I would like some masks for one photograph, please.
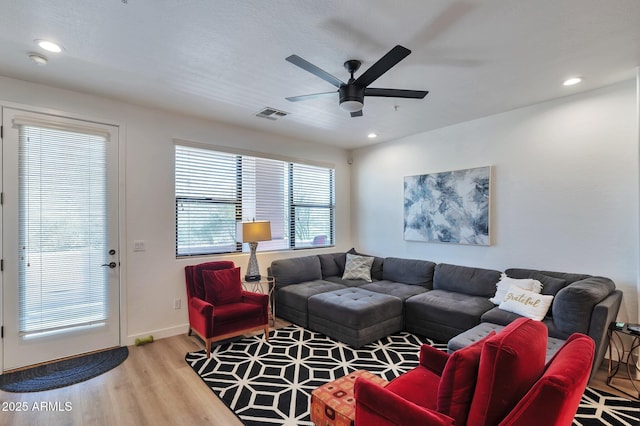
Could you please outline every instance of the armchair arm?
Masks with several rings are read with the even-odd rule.
[[[191,297],[189,301],[190,306],[189,310],[202,316],[208,318],[212,316],[213,312],[213,305],[199,298],[195,297]]]
[[[435,373],[440,376],[441,376],[448,359],[450,355],[443,351],[436,349],[429,345],[423,344],[420,349],[420,365]]]
[[[266,294],[250,292],[243,290],[242,295],[243,302],[252,303],[262,305],[266,307],[268,304],[268,295]]]
[[[366,379],[358,378],[355,383],[355,393],[356,405],[355,426],[366,426],[373,425],[377,426],[408,425],[434,425],[439,426],[454,425],[454,419],[432,410],[421,407]]]

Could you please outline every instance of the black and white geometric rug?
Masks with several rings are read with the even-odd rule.
[[[317,387],[359,369],[364,369],[390,380],[418,365],[419,346],[425,343],[446,351],[446,346],[405,332],[394,334],[357,350],[323,335],[293,325],[271,332],[268,343],[259,335],[220,345],[212,348],[211,358],[207,359],[204,351],[188,353],[184,359],[223,402],[247,425],[285,425],[289,426],[310,425],[309,404],[311,391]],[[575,426],[608,425],[636,426],[640,424],[640,403],[587,387],[574,422]]]

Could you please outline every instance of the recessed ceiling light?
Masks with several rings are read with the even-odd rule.
[[[45,57],[39,54],[35,53],[31,53],[30,52],[29,57],[32,61],[38,65],[43,66],[47,64],[49,60]]]
[[[563,84],[565,86],[571,86],[580,83],[582,80],[582,78],[580,77],[573,77],[564,81]]]
[[[39,47],[50,52],[56,53],[60,53],[62,51],[62,47],[59,45],[51,41],[39,39],[35,40],[35,41]]]
[[[377,137],[377,134],[373,132],[372,132],[368,134],[368,138],[372,139]]]

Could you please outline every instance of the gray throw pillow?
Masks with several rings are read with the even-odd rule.
[[[373,257],[361,256],[347,253],[346,257],[346,261],[344,273],[341,279],[365,280],[363,281],[371,282],[371,269],[374,259]]]

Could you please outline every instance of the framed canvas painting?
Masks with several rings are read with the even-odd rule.
[[[491,166],[404,177],[404,240],[477,245],[490,245],[490,196]]]

